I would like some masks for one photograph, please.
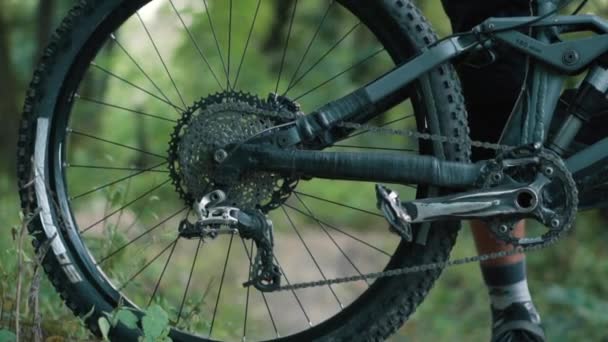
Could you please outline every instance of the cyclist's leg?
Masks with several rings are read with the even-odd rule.
[[[516,51],[500,48],[497,61],[491,65],[480,69],[465,65],[460,66],[458,70],[462,83],[470,119],[471,139],[496,142],[506,123],[517,98],[524,80],[525,69],[525,57]],[[494,324],[493,329],[493,340],[509,336],[519,341],[523,334],[530,340],[543,340],[543,333],[540,325],[540,318],[532,305],[526,279],[525,260],[524,255],[515,255],[508,257],[488,261],[481,263],[481,270],[490,294]],[[530,0],[442,0],[455,32],[466,31],[489,17],[530,15]],[[512,249],[512,247],[499,243],[491,233],[483,222],[473,221],[471,225],[479,253],[487,253]],[[494,151],[473,148],[473,160],[489,159],[494,156]],[[524,222],[520,222],[515,231],[516,235],[521,236],[525,234]],[[492,91],[488,91],[488,86],[493,87]]]
[[[497,242],[496,237],[488,231],[487,223],[478,220],[469,222],[472,229],[477,249],[480,254],[486,254],[502,250],[510,250],[512,247]],[[524,254],[518,254],[516,255],[509,256],[502,258],[489,260],[482,262],[482,265],[490,267],[517,263],[524,260]],[[525,222],[521,221],[516,227],[514,231],[514,236],[523,237],[525,234]]]
[[[469,113],[469,123],[471,131],[471,138],[475,140],[496,142],[509,116],[523,83],[525,57],[512,49],[503,49],[499,52],[497,61],[491,65],[483,68],[478,68],[462,64],[458,69],[459,75],[461,79]],[[516,16],[530,15],[529,0],[443,0],[445,9],[452,22],[454,31],[459,32],[469,30],[487,18],[494,16]],[[508,247],[497,242],[482,222],[473,222],[472,225],[478,248],[483,252],[502,250]],[[488,159],[494,157],[494,152],[486,149],[473,148],[473,160],[479,160]],[[488,261],[483,264],[498,265],[522,261],[522,255],[507,258]],[[522,224],[516,233],[523,234],[524,229]],[[492,91],[488,91],[488,86],[493,87]]]

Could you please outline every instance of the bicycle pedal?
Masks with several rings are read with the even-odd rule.
[[[390,226],[391,231],[395,232],[408,242],[412,242],[413,238],[412,228],[410,224],[411,220],[411,216],[407,213],[401,205],[398,193],[388,188],[378,184],[376,184],[377,205],[378,209],[382,211]]]

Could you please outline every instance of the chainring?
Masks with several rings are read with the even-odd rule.
[[[217,174],[217,164],[214,158],[216,152],[229,145],[241,143],[268,129],[294,120],[299,114],[297,105],[286,105],[286,102],[274,101],[275,97],[271,97],[267,100],[262,100],[257,96],[241,92],[227,91],[208,96],[201,99],[183,113],[173,131],[169,144],[168,156],[170,177],[177,192],[187,205],[191,206],[208,192],[219,189],[223,190],[228,197],[224,204],[244,209],[259,209],[266,212],[283,203],[297,184],[297,179],[283,177],[275,173],[251,171],[227,181],[226,176]],[[222,181],[218,182],[219,177]]]
[[[578,193],[576,184],[571,174],[561,159],[554,153],[539,146],[528,145],[502,152],[485,168],[482,177],[484,183],[482,188],[488,189],[493,187],[510,183],[529,184],[542,177],[546,182],[541,191],[536,218],[541,223],[547,228],[547,232],[539,236],[522,238],[514,237],[513,232],[515,224],[525,217],[512,216],[491,218],[488,222],[490,229],[497,239],[505,243],[516,246],[528,246],[541,245],[553,239],[557,239],[569,229],[574,221],[578,204]],[[523,165],[509,166],[507,160],[527,160],[534,161]]]

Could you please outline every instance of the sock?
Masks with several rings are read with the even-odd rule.
[[[494,309],[502,310],[514,303],[518,303],[531,302],[531,298],[526,277],[526,273],[525,260],[514,264],[495,266],[482,266],[482,274],[485,282],[489,290],[491,304]]]
[[[496,287],[489,287],[490,297],[491,302],[493,307],[500,310],[504,309],[514,303],[518,303],[531,302],[531,297],[526,280],[523,280],[518,283],[506,286]]]

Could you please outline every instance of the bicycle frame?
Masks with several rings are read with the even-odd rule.
[[[251,167],[286,174],[301,174],[312,177],[377,182],[412,183],[454,188],[474,188],[484,163],[449,162],[436,157],[393,153],[337,152],[325,152],[319,151],[348,136],[348,132],[336,127],[342,122],[365,122],[404,99],[406,88],[415,80],[442,64],[448,62],[489,42],[490,38],[498,40],[524,53],[533,60],[528,84],[531,94],[528,108],[515,111],[503,133],[501,143],[516,146],[533,143],[545,143],[548,129],[559,100],[566,76],[584,71],[598,58],[608,52],[608,22],[596,16],[582,15],[549,17],[530,25],[537,34],[533,37],[509,28],[529,22],[537,17],[491,18],[480,25],[471,33],[458,36],[438,42],[419,55],[364,87],[340,99],[325,105],[309,115],[300,118],[287,128],[283,127],[265,133],[256,140],[271,140],[275,144],[264,144],[248,142],[236,148],[229,164],[244,169]],[[608,161],[608,137],[565,160],[568,168],[575,176]],[[557,42],[549,38],[559,32],[575,32],[592,31],[597,34],[591,37]],[[538,1],[541,15],[556,7],[552,0]],[[314,150],[287,150],[278,148],[299,143],[314,146]]]

